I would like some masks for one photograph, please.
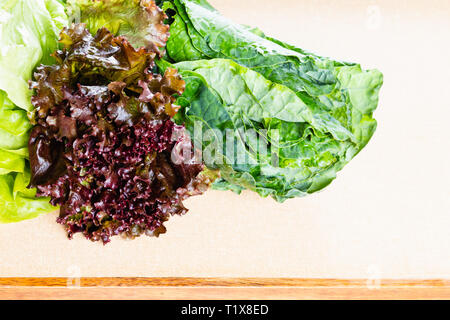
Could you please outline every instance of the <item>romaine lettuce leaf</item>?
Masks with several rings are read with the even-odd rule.
[[[50,56],[58,47],[59,30],[68,23],[64,7],[60,1],[54,0],[8,0],[0,2],[0,157],[0,223],[15,222],[36,217],[37,215],[54,210],[46,198],[35,199],[36,190],[27,188],[30,178],[27,143],[31,124],[27,114],[32,110],[31,99],[31,91],[28,83],[36,66],[41,62],[50,64],[54,59]]]

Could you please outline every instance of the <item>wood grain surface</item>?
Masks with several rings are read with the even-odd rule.
[[[77,279],[61,278],[0,278],[0,299],[158,299],[213,299],[309,299],[450,299],[450,280],[389,280],[311,279],[277,278],[85,278]]]

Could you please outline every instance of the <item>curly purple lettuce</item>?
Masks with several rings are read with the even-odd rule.
[[[52,204],[61,206],[58,222],[64,225],[70,238],[74,234],[80,232],[93,241],[109,242],[111,236],[120,234],[132,238],[145,234],[151,236],[157,236],[166,231],[163,224],[171,215],[187,213],[182,201],[191,196],[205,192],[212,181],[202,173],[203,165],[196,160],[190,139],[183,126],[175,125],[171,119],[179,109],[174,103],[177,95],[183,94],[185,83],[175,69],[168,69],[163,76],[153,73],[155,56],[159,53],[149,47],[134,49],[124,37],[115,37],[105,28],[100,29],[93,37],[82,23],[62,30],[61,39],[64,49],[55,53],[56,65],[38,67],[32,86],[36,93],[31,101],[36,109],[35,120],[36,125],[30,135],[29,146],[32,177],[30,186],[38,188],[38,196],[50,197]]]

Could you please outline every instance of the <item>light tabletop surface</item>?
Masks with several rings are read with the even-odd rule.
[[[90,242],[78,235],[70,242],[59,224],[55,223],[56,213],[20,223],[0,226],[0,277],[78,277],[111,276],[146,277],[264,277],[341,278],[450,278],[450,59],[450,1],[432,1],[345,0],[341,1],[310,0],[211,0],[212,4],[226,16],[237,22],[259,27],[267,34],[321,55],[361,63],[365,69],[377,68],[384,73],[385,81],[375,116],[379,123],[378,129],[370,143],[338,176],[337,180],[323,192],[279,204],[271,199],[261,199],[254,193],[246,192],[239,196],[229,192],[210,191],[185,202],[190,211],[185,217],[173,217],[167,224],[168,233],[158,238],[143,237],[132,241],[116,239],[106,246]]]

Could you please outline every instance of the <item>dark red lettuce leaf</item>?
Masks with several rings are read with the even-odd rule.
[[[64,147],[62,143],[50,138],[51,134],[42,126],[35,126],[31,132],[29,140],[29,148],[31,168],[31,178],[30,187],[35,187],[40,184],[53,182],[66,171],[66,164],[63,157]]]
[[[149,81],[154,76],[148,71],[155,67],[154,60],[156,52],[143,47],[138,49],[133,48],[129,42],[123,37],[115,37],[105,28],[99,29],[96,35],[92,36],[83,24],[77,24],[69,28],[64,28],[61,34],[61,39],[64,49],[53,54],[59,64],[51,66],[40,66],[34,75],[35,81],[31,83],[31,88],[37,90],[32,99],[33,104],[37,109],[37,117],[45,117],[50,109],[55,105],[61,103],[65,96],[64,87],[70,88],[78,84],[90,86],[105,86],[112,82],[125,82],[128,91],[141,92],[142,88],[138,85],[139,81]]]
[[[151,72],[155,53],[145,48],[135,50],[124,37],[114,37],[108,30],[101,28],[94,37],[81,25],[75,25],[69,29],[64,29],[61,38],[65,48],[57,53],[58,65],[50,67],[44,65],[38,69],[32,87],[37,91],[32,101],[36,109],[36,125],[29,140],[30,160],[32,171],[32,186],[38,187],[38,196],[49,196],[52,204],[61,206],[58,222],[65,226],[70,236],[81,231],[88,239],[109,242],[111,236],[121,234],[131,238],[142,234],[155,235],[165,232],[163,224],[171,215],[187,213],[182,201],[186,198],[204,192],[212,181],[201,173],[204,166],[196,160],[190,139],[184,127],[175,125],[171,118],[179,108],[174,104],[176,95],[183,94],[185,84],[175,69],[168,69],[163,76]]]

